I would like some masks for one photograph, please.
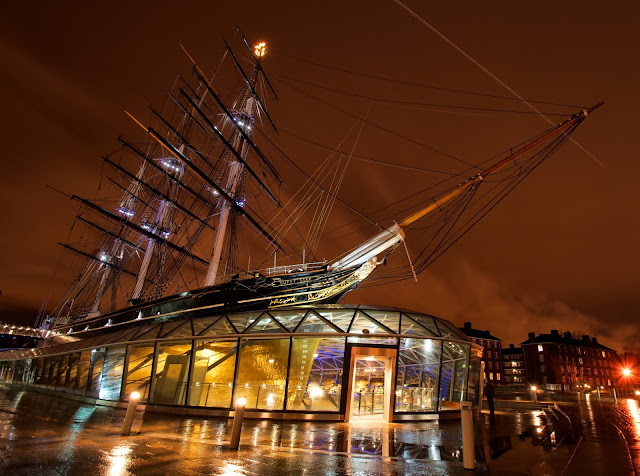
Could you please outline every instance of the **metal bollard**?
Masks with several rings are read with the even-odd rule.
[[[129,401],[123,424],[121,436],[126,436],[130,434],[132,424],[136,409],[140,396],[139,392],[131,392]]]
[[[595,387],[597,388],[597,393],[599,402],[601,400],[600,387],[600,386]]]
[[[614,401],[617,405],[617,397],[616,390],[614,387],[613,392]]]
[[[230,443],[230,449],[234,450],[238,450],[239,446],[240,436],[244,417],[244,413],[246,404],[246,398],[239,398],[236,402],[234,419],[233,422]]]
[[[463,459],[463,467],[467,470],[475,470],[475,455],[474,438],[473,421],[472,406],[471,402],[461,402],[461,417],[462,437]]]

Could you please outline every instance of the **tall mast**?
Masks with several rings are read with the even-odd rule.
[[[225,246],[228,224],[230,216],[231,208],[227,201],[223,201],[218,224],[216,237],[213,249],[213,253],[204,282],[204,286],[210,286],[215,284],[219,274],[219,269],[222,258],[222,253]],[[231,163],[227,182],[226,191],[236,202],[240,206],[244,206],[244,197],[238,196],[238,186],[242,178],[243,172],[248,150],[248,142],[246,138],[236,134],[233,146],[242,160],[235,160]],[[246,137],[251,137],[251,127],[253,123],[253,119],[254,97],[249,97],[246,102],[244,109],[238,118],[234,117],[234,121],[244,130]]]

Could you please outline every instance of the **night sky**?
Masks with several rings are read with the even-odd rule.
[[[147,104],[160,104],[178,72],[190,71],[179,42],[204,66],[214,67],[224,49],[222,38],[233,39],[238,24],[252,42],[267,41],[271,50],[263,63],[281,99],[272,104],[273,115],[282,128],[334,148],[359,121],[296,94],[286,81],[351,112],[453,156],[476,164],[548,128],[541,116],[484,111],[404,108],[316,89],[309,82],[363,95],[419,102],[526,111],[518,102],[450,93],[366,78],[312,65],[297,58],[371,76],[502,96],[510,93],[393,1],[260,2],[154,2],[13,2],[3,5],[0,17],[0,106],[1,136],[0,239],[0,321],[33,324],[52,277],[77,206],[45,185],[87,197],[95,196],[102,165],[100,157],[117,148],[117,136],[141,136],[122,109],[148,118]],[[423,2],[408,0],[405,4],[524,98],[586,107],[605,100],[605,105],[586,120],[573,136],[597,161],[570,142],[544,164],[486,218],[414,282],[364,288],[350,293],[343,302],[400,307],[437,315],[460,325],[470,320],[474,328],[489,329],[506,344],[524,341],[528,332],[547,332],[551,329],[586,333],[618,351],[640,351],[639,234],[640,173],[638,120],[640,72],[639,3],[630,1],[606,4],[592,0],[580,2]],[[355,160],[339,196],[364,213],[404,196],[408,188],[435,178]],[[367,128],[353,145],[355,153],[388,161],[443,170],[460,170],[460,165],[411,142]],[[326,154],[281,132],[279,141],[307,172]],[[344,251],[376,230],[361,230],[322,249],[328,259]],[[579,110],[538,105],[544,112],[575,112]],[[307,83],[293,83],[284,77],[300,79]],[[336,206],[337,218],[347,212]],[[52,299],[61,291],[54,284]],[[412,252],[420,245],[408,242]],[[395,260],[407,259],[398,251]]]

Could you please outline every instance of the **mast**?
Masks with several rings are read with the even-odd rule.
[[[213,253],[203,285],[208,286],[214,285],[219,273],[219,268],[226,239],[227,230],[231,209],[227,201],[223,201],[218,224],[216,237],[213,249]],[[236,199],[236,204],[240,206],[244,206],[244,198],[237,195],[238,191],[238,185],[240,184],[248,150],[248,144],[244,137],[236,136],[234,147],[243,161],[236,160],[231,163],[226,189],[230,196]],[[234,121],[243,128],[246,134],[250,137],[253,120],[252,112],[254,105],[254,101],[253,97],[249,97],[242,113],[237,120],[234,116]]]
[[[498,172],[514,162],[526,153],[576,126],[592,112],[604,103],[600,103],[575,115],[552,128],[534,140],[514,151],[510,155],[494,164],[478,174],[470,178],[439,198],[434,198],[430,204],[417,211],[365,242],[343,258],[329,265],[329,270],[338,270],[362,264],[369,261],[372,266],[377,265],[377,255],[386,250],[396,246],[405,239],[404,230],[417,221],[441,209],[447,204],[483,181],[489,176]]]

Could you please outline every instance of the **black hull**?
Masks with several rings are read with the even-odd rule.
[[[77,320],[55,328],[60,333],[75,333],[106,328],[115,325],[143,319],[148,323],[151,317],[162,321],[187,317],[208,316],[230,312],[237,312],[281,308],[311,304],[334,304],[345,294],[360,282],[359,267],[344,270],[301,272],[267,277],[260,275],[248,279],[238,280],[156,300],[137,304],[99,317]]]

